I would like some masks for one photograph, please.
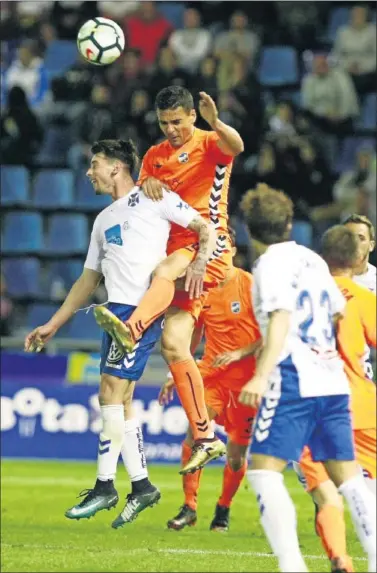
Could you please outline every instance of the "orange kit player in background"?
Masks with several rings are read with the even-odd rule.
[[[353,419],[356,458],[362,469],[371,490],[376,494],[376,384],[367,376],[368,370],[365,363],[365,343],[376,348],[376,295],[365,288],[356,284],[352,278],[360,256],[360,243],[356,234],[345,226],[338,225],[328,230],[324,235],[322,241],[322,255],[328,264],[332,275],[347,301],[345,316],[339,321],[337,334],[338,350],[345,364],[345,369],[351,385],[351,404]],[[351,561],[346,552],[346,531],[344,522],[342,502],[334,484],[330,479],[323,465],[312,461],[309,448],[305,448],[299,464],[306,483],[307,489],[311,494],[316,505],[316,530],[332,563],[332,572],[353,572]]]
[[[198,365],[204,381],[205,397],[209,418],[224,427],[228,437],[227,450],[227,462],[224,469],[222,491],[215,510],[215,515],[210,526],[212,530],[228,531],[229,525],[229,511],[232,500],[238,490],[247,469],[247,452],[250,441],[252,423],[255,413],[254,409],[240,404],[238,398],[241,389],[250,378],[255,368],[255,358],[252,354],[256,353],[261,344],[261,337],[251,304],[252,275],[234,266],[228,273],[227,277],[217,288],[211,289],[198,322],[192,341],[192,352],[199,345],[204,333],[206,340],[204,354]],[[184,503],[177,516],[167,522],[168,528],[179,530],[196,523],[197,498],[201,474],[201,469],[194,473],[183,476]],[[174,381],[170,378],[161,389],[159,400],[161,404],[167,404],[173,395]],[[190,429],[182,445],[182,465],[184,466],[191,454],[193,439]],[[230,230],[230,237],[234,240],[234,231]],[[237,252],[234,246],[233,255]]]
[[[168,256],[156,269],[150,288],[131,317],[125,324],[110,315],[109,311],[102,306],[104,318],[100,325],[112,335],[122,350],[131,351],[137,339],[154,320],[168,309],[162,339],[162,354],[170,368],[180,400],[189,420],[195,442],[190,460],[181,470],[181,474],[196,470],[209,461],[225,454],[225,446],[213,433],[205,406],[203,383],[201,375],[190,351],[190,344],[195,326],[209,289],[219,284],[232,266],[232,256],[227,227],[227,208],[229,179],[234,157],[243,151],[243,143],[238,133],[218,119],[218,112],[214,101],[204,92],[200,92],[199,111],[213,131],[204,131],[195,127],[196,114],[192,95],[184,87],[172,86],[163,89],[157,95],[155,104],[160,127],[166,138],[163,142],[150,148],[143,160],[139,181],[144,193],[153,200],[161,200],[163,187],[176,191],[182,199],[182,209],[188,204],[196,208],[205,219],[211,221],[217,232],[217,242],[209,264],[198,248],[195,235],[172,225],[167,251]],[[173,282],[185,274],[191,281],[190,293],[179,285]]]

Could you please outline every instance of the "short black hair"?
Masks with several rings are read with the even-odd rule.
[[[375,230],[373,225],[371,221],[365,216],[357,214],[351,214],[343,221],[343,225],[346,225],[350,223],[357,224],[363,224],[368,228],[370,240],[374,241],[375,239]]]
[[[228,232],[230,240],[231,245],[232,247],[236,247],[236,232],[234,228],[229,225],[228,226]]]
[[[194,107],[194,102],[192,94],[185,88],[180,86],[169,86],[164,88],[157,94],[155,102],[155,109],[160,110],[176,109],[179,107],[183,107],[186,112],[190,112]]]
[[[325,232],[321,240],[321,255],[331,269],[349,269],[354,267],[357,263],[359,252],[359,241],[356,235],[349,229],[342,225],[335,225]]]
[[[95,142],[91,148],[92,155],[93,154],[103,153],[107,158],[119,160],[126,165],[131,173],[138,169],[140,163],[140,159],[138,153],[135,143],[130,139],[126,140],[117,139],[107,139]]]

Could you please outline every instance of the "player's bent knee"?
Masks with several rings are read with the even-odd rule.
[[[173,331],[168,332],[163,332],[161,343],[161,351],[164,358],[166,362],[170,363],[186,359],[191,356],[190,347],[190,338],[183,337]]]
[[[324,464],[329,475],[332,480],[337,487],[340,487],[343,483],[356,476],[359,475],[360,471],[358,464],[355,460],[351,461],[328,460]]]
[[[246,458],[241,455],[237,457],[228,457],[227,460],[228,464],[233,471],[236,472],[238,471],[244,466]]]
[[[106,374],[102,374],[101,378],[99,394],[99,402],[101,406],[110,405],[120,405],[124,403],[124,396],[126,387],[129,383],[128,381],[117,377]]]
[[[339,494],[336,487],[332,481],[329,480],[320,484],[315,488],[309,492],[313,499],[320,509],[326,505],[331,505],[343,510],[343,503],[342,498]]]

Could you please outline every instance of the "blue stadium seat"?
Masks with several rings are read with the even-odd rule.
[[[23,166],[1,166],[1,202],[3,206],[23,205],[27,205],[29,201],[29,171]]]
[[[2,243],[2,249],[4,253],[19,253],[24,255],[27,253],[36,253],[42,250],[43,246],[43,222],[42,217],[39,213],[16,212],[12,212],[5,215],[4,226],[4,233]]]
[[[26,318],[26,326],[29,328],[34,328],[41,325],[45,324],[58,309],[60,305],[56,304],[49,304],[36,303],[29,305]]]
[[[71,144],[71,134],[68,126],[49,125],[46,130],[41,148],[35,160],[36,164],[43,166],[65,166],[67,162],[67,154]]]
[[[305,221],[294,220],[291,233],[291,239],[300,245],[304,246],[308,248],[312,248],[313,240],[313,230],[311,224]]]
[[[375,130],[377,126],[377,93],[373,93],[367,95],[363,104],[360,118],[358,122],[357,127],[368,130]]]
[[[82,272],[83,268],[84,260],[69,259],[65,260],[56,261],[52,262],[50,266],[49,272],[51,279],[58,277],[64,282],[64,286],[67,290],[71,288],[72,284],[78,279]]]
[[[175,29],[183,28],[183,17],[185,6],[183,2],[165,1],[160,1],[158,4],[158,9],[161,14],[172,24]]]
[[[376,148],[376,142],[374,138],[346,137],[342,143],[337,161],[336,160],[335,171],[338,173],[342,173],[353,169],[355,165],[356,157],[359,150],[364,147]]]
[[[74,65],[78,58],[78,50],[75,42],[66,40],[55,40],[48,45],[45,55],[44,62],[45,67],[50,78],[64,73],[69,68]]]
[[[275,47],[267,47],[262,49],[261,59],[259,71],[259,77],[260,81],[263,86],[275,87],[297,83],[299,79],[298,69],[297,54],[294,48],[286,46],[277,46]]]
[[[75,205],[78,209],[87,210],[98,212],[112,203],[111,197],[102,195],[96,195],[92,185],[88,178],[86,176],[86,170],[79,173],[76,184],[77,188],[77,198],[75,201]]]
[[[237,217],[232,217],[231,222],[231,224],[234,229],[236,233],[236,245],[239,246],[245,246],[249,245],[249,238],[247,230],[247,228],[244,222],[242,221]]]
[[[101,340],[103,332],[101,328],[97,324],[94,317],[92,309],[88,312],[84,311],[77,312],[68,323],[67,336],[74,339],[78,339],[97,340]]]
[[[350,8],[346,7],[337,7],[332,10],[328,24],[326,36],[327,36],[327,40],[333,43],[336,37],[337,32],[340,27],[345,25],[349,22],[350,12]]]
[[[87,218],[81,214],[57,214],[49,216],[49,226],[47,235],[46,248],[45,252],[49,254],[63,255],[82,254],[86,253],[89,242],[89,231]]]
[[[46,169],[38,172],[34,182],[34,195],[33,202],[34,206],[42,209],[71,207],[73,203],[74,177],[72,172],[67,169],[54,170]]]
[[[41,295],[41,292],[39,287],[41,268],[40,262],[37,258],[31,257],[27,257],[25,258],[17,258],[5,259],[2,264],[7,287],[7,291],[11,297],[37,297]]]

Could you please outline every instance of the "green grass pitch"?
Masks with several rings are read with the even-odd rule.
[[[94,484],[96,468],[94,463],[76,463],[2,460],[1,484],[2,537],[1,566],[2,572],[52,572],[57,571],[86,572],[254,572],[277,571],[276,562],[270,551],[259,523],[259,516],[253,493],[246,489],[246,479],[232,505],[230,531],[226,533],[210,532],[209,527],[221,485],[222,468],[218,466],[207,467],[202,476],[197,525],[179,532],[167,530],[166,523],[177,511],[182,502],[181,483],[177,466],[150,465],[150,475],[153,482],[160,487],[163,496],[158,506],[143,511],[135,522],[118,530],[110,529],[111,522],[123,507],[124,496],[130,491],[124,468],[119,465],[117,488],[121,499],[116,509],[100,512],[91,520],[71,521],[64,517],[64,511],[76,502],[76,497],[82,489],[89,488]],[[313,505],[308,495],[303,491],[294,474],[288,471],[284,477],[298,509],[300,543],[310,570],[318,572],[329,571],[329,563],[313,530]],[[349,551],[357,571],[366,571],[366,561],[347,514]]]

